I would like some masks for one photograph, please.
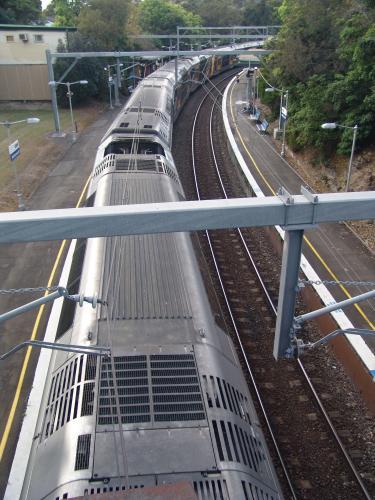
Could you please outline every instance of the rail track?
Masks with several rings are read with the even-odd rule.
[[[211,259],[211,272],[216,275],[215,285],[228,328],[236,338],[236,344],[241,356],[254,398],[269,430],[269,438],[272,442],[280,464],[278,468],[286,498],[373,498],[346,450],[338,434],[350,434],[350,423],[346,421],[343,428],[336,430],[301,360],[275,362],[272,356],[273,335],[276,311],[275,305],[280,267],[280,259],[271,248],[266,230],[218,230],[203,233],[200,239],[204,254]],[[219,92],[210,87],[210,91],[200,102],[192,125],[191,158],[193,183],[188,177],[186,160],[183,176],[189,195],[202,199],[244,196],[241,186],[228,159],[228,152],[222,130],[219,100]]]

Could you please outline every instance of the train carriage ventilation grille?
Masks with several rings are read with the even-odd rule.
[[[266,491],[258,485],[252,484],[246,481],[241,481],[245,500],[261,499],[272,500],[278,500],[280,497],[272,492],[270,490]]]
[[[195,362],[193,354],[185,354],[179,355],[151,355],[150,359],[154,410],[154,418],[156,422],[169,421],[180,421],[205,420],[205,415],[201,395]]]
[[[67,362],[53,375],[50,388],[44,417],[43,430],[41,434],[41,440],[46,439],[68,422],[79,417],[93,415],[95,394],[95,383],[97,372],[97,357],[93,355],[81,355],[74,357]]]
[[[194,481],[193,486],[196,494],[199,499],[204,500],[230,500],[229,491],[228,493],[227,485],[225,480],[218,479],[216,480]],[[257,496],[253,498],[258,498]]]
[[[160,422],[191,421],[206,420],[194,356],[193,354],[175,354],[169,355],[134,356],[114,357],[121,418],[123,424],[146,423],[156,424]],[[109,361],[103,359],[101,363],[101,374],[99,394],[98,419],[98,425],[118,424],[118,420],[111,365]]]
[[[77,441],[76,455],[75,462],[75,466],[74,470],[84,470],[89,468],[90,452],[91,438],[91,434],[86,434],[82,435],[79,435]]]
[[[207,402],[208,408],[221,408],[236,415],[251,425],[251,420],[250,416],[249,403],[247,397],[242,394],[242,392],[237,389],[223,379],[209,375],[202,375],[202,383]]]
[[[121,418],[121,423],[140,423],[150,422],[151,417],[150,410],[150,402],[147,363],[147,356],[139,355],[141,356],[129,356],[115,357],[114,360]],[[118,424],[118,419],[115,394],[113,383],[111,361],[103,359],[101,365],[101,374],[99,394],[98,415],[98,425]]]
[[[214,439],[216,446],[217,456],[221,462],[236,462],[241,463],[255,471],[255,472],[269,478],[269,471],[266,464],[266,457],[263,450],[262,442],[257,438],[252,430],[245,430],[240,426],[231,422],[211,420]]]
[[[135,158],[137,159],[124,158],[123,155],[109,154],[99,163],[95,169],[93,176],[94,178],[101,174],[104,171],[109,169],[113,170],[127,172],[125,171],[138,172],[152,172],[160,174],[166,174],[178,184],[179,184],[177,173],[168,165],[164,163],[158,154],[155,159],[143,159]]]

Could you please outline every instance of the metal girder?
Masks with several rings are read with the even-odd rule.
[[[234,26],[216,27],[188,26],[179,26],[178,29],[181,30],[206,30],[219,30],[217,31],[224,30],[230,30],[234,31],[239,30],[264,30],[275,29],[279,29],[282,27],[279,25],[261,25],[259,26]]]
[[[70,72],[73,68],[78,62],[80,59],[81,58],[76,58],[70,65],[57,81],[59,82],[57,83],[61,83]]]
[[[232,39],[233,37],[237,38],[246,39],[251,39],[268,38],[269,35],[259,33],[257,34],[243,34],[231,33],[229,34],[189,34],[191,35],[184,34],[180,34],[180,39],[213,39],[211,40],[220,39]],[[169,35],[153,35],[145,34],[143,35],[137,35],[129,36],[129,38],[136,39],[177,39],[177,34]]]
[[[54,119],[55,129],[56,133],[60,133],[60,120],[59,116],[57,103],[56,86],[54,85],[50,85],[51,99],[53,113]],[[50,82],[55,80],[52,60],[52,56],[51,52],[48,48],[46,51],[47,68],[48,72],[48,78]]]
[[[3,213],[0,214],[0,243],[52,240],[91,237],[106,237],[114,235],[143,234],[240,227],[256,227],[278,225],[284,226],[286,230],[306,229],[318,223],[375,218],[375,192],[364,192],[319,194],[319,202],[314,204],[302,195],[294,196],[294,203],[286,206],[279,197],[228,199],[163,203],[155,203],[85,208]]]
[[[252,55],[250,54],[259,55],[265,55],[272,52],[271,50],[261,49],[251,49],[247,50],[231,49],[224,50],[216,49],[204,49],[206,50],[188,51],[179,51],[174,50],[170,51],[141,51],[109,52],[81,52],[59,53],[52,53],[51,56],[61,58],[81,58],[86,57],[105,58],[114,57],[112,58],[123,57],[136,57],[145,58],[156,57],[154,58],[169,56],[186,56],[211,55]]]

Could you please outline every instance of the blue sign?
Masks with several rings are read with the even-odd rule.
[[[9,156],[10,156],[10,160],[13,161],[20,155],[20,147],[18,139],[8,146]]]

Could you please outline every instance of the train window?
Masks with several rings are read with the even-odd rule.
[[[153,142],[149,140],[141,140],[137,143],[133,143],[132,138],[127,140],[115,141],[110,143],[105,150],[104,156],[111,154],[120,154],[122,155],[131,153],[135,155],[139,154],[143,154],[142,151],[148,150],[151,152],[147,154],[161,155],[165,156],[165,152],[163,147],[159,143]],[[146,128],[153,127],[148,125]]]

